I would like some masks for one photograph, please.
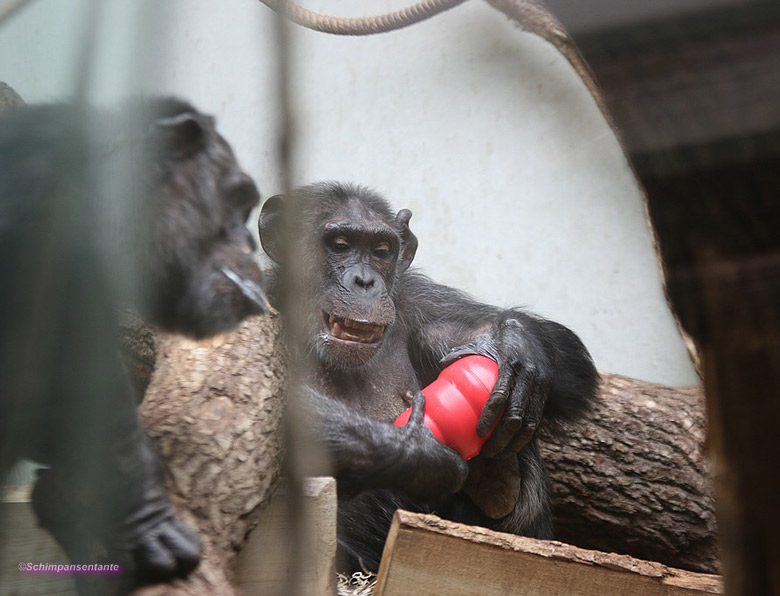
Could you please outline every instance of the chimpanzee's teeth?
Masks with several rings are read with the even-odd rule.
[[[382,338],[384,330],[384,326],[340,317],[332,314],[327,314],[327,320],[330,334],[336,338],[351,341],[368,344],[375,343]]]

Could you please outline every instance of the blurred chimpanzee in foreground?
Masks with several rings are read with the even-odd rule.
[[[244,223],[260,197],[253,181],[240,169],[231,148],[216,131],[213,120],[179,99],[164,98],[135,101],[113,114],[71,106],[38,106],[9,111],[0,118],[0,478],[22,456],[44,464],[32,500],[41,525],[52,531],[71,558],[89,556],[124,566],[116,591],[127,591],[136,583],[185,576],[197,566],[201,547],[199,538],[176,518],[163,487],[164,468],[138,421],[132,385],[120,358],[117,314],[121,306],[132,305],[153,324],[198,338],[230,329],[250,314],[265,312],[260,273],[253,256],[255,245]]]
[[[417,239],[409,228],[410,210],[393,213],[385,200],[373,191],[347,184],[323,183],[295,190],[289,197],[274,196],[264,204],[259,223],[261,244],[277,266],[269,284],[272,299],[278,297],[280,272],[304,311],[295,313],[301,331],[300,355],[312,356],[304,388],[317,437],[330,453],[339,486],[339,543],[354,569],[359,561],[376,571],[393,512],[398,508],[439,513],[449,519],[535,537],[551,537],[551,487],[537,446],[536,429],[579,418],[596,396],[598,376],[588,352],[575,334],[561,325],[517,309],[502,309],[476,302],[465,294],[434,282],[409,267],[417,250]],[[424,397],[418,390],[432,382],[446,365],[467,354],[484,354],[499,362],[499,378],[479,420],[478,431],[482,437],[499,421],[479,456],[467,463],[456,453],[436,440],[423,423]],[[391,423],[412,401],[414,409],[408,424],[398,429]],[[283,276],[293,253],[300,255],[294,274]],[[297,244],[284,246],[288,238]]]

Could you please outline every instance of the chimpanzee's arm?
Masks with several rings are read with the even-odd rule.
[[[373,420],[324,395],[309,387],[303,387],[302,392],[312,419],[313,432],[322,446],[328,451],[340,492],[349,494],[370,488],[387,488],[400,491],[413,498],[428,502],[435,501],[456,492],[461,486],[467,474],[467,464],[457,453],[440,443],[423,423],[424,397],[419,391],[414,399],[412,415],[405,426],[398,428],[389,423]]]
[[[201,545],[199,537],[176,518],[164,486],[164,466],[141,426],[136,410],[136,397],[129,376],[116,349],[115,311],[92,254],[88,253],[78,258],[69,258],[60,263],[64,280],[53,297],[50,315],[57,324],[48,329],[53,353],[59,355],[46,370],[56,391],[48,391],[39,406],[40,433],[33,452],[26,454],[52,467],[41,471],[33,493],[33,503],[40,525],[52,532],[73,562],[90,563],[107,561],[120,564],[123,572],[119,577],[104,576],[105,587],[95,588],[94,593],[114,593],[142,581],[167,581],[176,576],[185,576],[194,569],[200,559]]]
[[[398,311],[405,314],[410,330],[410,352],[423,382],[427,383],[446,365],[463,355],[478,353],[493,357],[499,363],[499,378],[479,422],[478,432],[484,436],[500,416],[501,422],[481,453],[490,456],[508,450],[516,452],[528,442],[539,425],[575,419],[587,410],[597,391],[598,375],[589,354],[577,336],[564,326],[516,309],[503,309],[479,303],[462,292],[436,283],[415,271],[407,271],[398,281]]]

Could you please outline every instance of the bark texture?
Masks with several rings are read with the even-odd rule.
[[[541,447],[554,484],[556,539],[587,548],[618,552],[680,568],[711,573],[719,572],[715,505],[708,463],[704,455],[705,415],[704,397],[700,386],[673,388],[606,374],[597,406],[583,423],[571,427],[561,439],[544,438]]]
[[[231,585],[236,554],[256,523],[260,508],[270,497],[278,479],[282,448],[281,418],[283,411],[284,366],[278,318],[268,316],[249,319],[236,331],[205,343],[198,343],[176,336],[157,335],[156,367],[140,410],[145,426],[170,470],[169,494],[180,518],[198,531],[204,543],[204,558],[192,577],[169,584],[148,587],[137,591],[137,595],[212,595],[229,596],[237,593]]]

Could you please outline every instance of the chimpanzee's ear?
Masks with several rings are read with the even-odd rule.
[[[285,195],[280,194],[271,197],[266,200],[262,207],[258,222],[258,227],[261,244],[264,250],[274,262],[279,263],[282,238],[282,230],[283,224],[281,215],[284,208]]]
[[[211,124],[213,129],[213,121],[211,117],[189,112],[183,112],[173,116],[158,118],[152,124],[152,133],[154,138],[164,155],[178,159],[186,158],[202,150],[206,142],[206,135],[205,124]]]
[[[397,268],[398,273],[405,271],[411,264],[415,256],[418,245],[418,241],[415,235],[413,234],[408,225],[412,215],[411,211],[407,209],[401,209],[396,216],[396,224],[401,237],[401,244]]]

